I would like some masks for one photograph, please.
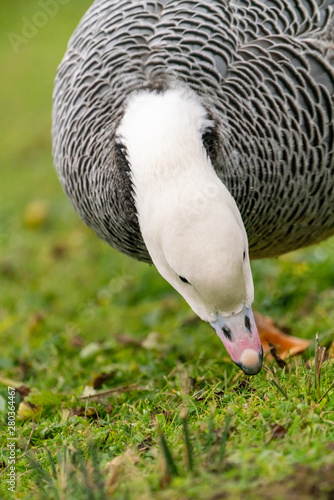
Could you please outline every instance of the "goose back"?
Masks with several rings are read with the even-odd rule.
[[[238,205],[248,235],[250,256],[254,258],[273,256],[322,240],[334,233],[334,13],[332,0],[200,0],[96,0],[81,21],[71,38],[64,58],[59,67],[55,83],[53,113],[53,155],[62,185],[82,219],[103,239],[119,250],[140,260],[151,261],[141,235],[134,203],[129,165],[126,149],[116,135],[129,95],[138,90],[163,91],[178,85],[187,86],[195,91],[215,125],[203,135],[203,143],[219,178],[224,182]]]

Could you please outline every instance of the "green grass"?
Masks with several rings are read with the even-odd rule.
[[[0,25],[1,80],[0,85],[1,132],[0,235],[0,386],[1,436],[0,475],[8,462],[7,385],[24,386],[31,389],[29,397],[35,407],[23,407],[17,390],[17,436],[16,494],[7,491],[6,472],[1,476],[0,497],[6,499],[176,499],[329,499],[334,490],[334,367],[331,359],[322,366],[319,388],[315,388],[314,352],[305,353],[304,359],[292,359],[284,371],[267,362],[271,368],[252,378],[245,377],[230,360],[219,340],[208,326],[197,320],[185,302],[158,274],[154,268],[131,260],[108,247],[81,223],[62,192],[52,166],[50,136],[50,119],[53,78],[69,37],[90,2],[73,0],[61,6],[57,15],[16,53],[8,42],[8,33],[22,33],[22,17],[31,20],[40,7],[37,1],[5,0],[3,4]],[[315,247],[290,254],[279,259],[253,262],[257,310],[274,318],[278,325],[299,336],[313,339],[318,331],[321,344],[329,345],[334,335],[334,244],[333,240]],[[129,392],[118,391],[97,399],[81,399],[94,385],[97,392],[123,387]]]

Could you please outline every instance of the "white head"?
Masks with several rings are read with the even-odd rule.
[[[222,340],[233,360],[249,374],[257,373],[261,367],[262,350],[251,308],[254,296],[254,291],[248,253],[247,235],[237,206],[226,188],[215,173],[202,142],[202,133],[213,124],[208,120],[206,111],[193,94],[182,90],[170,90],[163,94],[145,93],[134,96],[130,101],[118,132],[121,139],[126,146],[131,169],[140,228],[152,260],[160,273],[185,299],[200,318],[210,323]]]

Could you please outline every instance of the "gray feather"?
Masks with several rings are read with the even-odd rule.
[[[71,38],[55,81],[53,115],[53,155],[62,185],[81,217],[102,238],[117,249],[140,260],[150,261],[139,227],[133,197],[129,166],[124,148],[117,142],[116,133],[129,94],[140,89],[165,90],[180,82],[195,91],[216,124],[202,139],[216,171],[233,196],[240,210],[248,235],[251,258],[274,256],[325,239],[334,233],[334,15],[333,0],[150,0],[96,0],[83,18]]]

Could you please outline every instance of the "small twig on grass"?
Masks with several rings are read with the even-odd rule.
[[[18,382],[13,380],[9,378],[0,376],[0,384],[4,385],[5,386],[14,387],[12,388],[18,389],[22,384],[22,382]]]
[[[286,368],[286,372],[288,371],[287,367],[287,363],[278,355],[276,347],[271,343],[269,341],[270,352],[280,369]]]
[[[97,401],[106,397],[133,391],[140,391],[147,390],[149,386],[139,386],[135,383],[127,386],[122,386],[115,388],[110,389],[85,396],[80,396],[82,397],[78,398],[84,401],[90,400],[91,401]]]

